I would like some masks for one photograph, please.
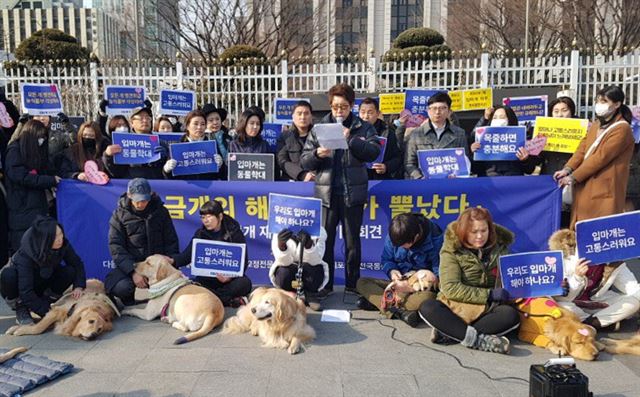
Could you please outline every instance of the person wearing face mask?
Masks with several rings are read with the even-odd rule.
[[[540,175],[553,175],[553,173],[564,166],[571,156],[571,154],[566,153],[542,151],[539,157],[541,169]],[[563,96],[552,100],[549,104],[549,112],[550,117],[559,118],[576,118],[576,106],[573,100],[569,97]]]
[[[8,145],[5,166],[7,196],[9,236],[11,252],[15,252],[18,248],[23,234],[31,225],[38,215],[48,215],[50,211],[49,199],[53,200],[51,191],[59,182],[61,178],[54,175],[54,171],[50,168],[48,146],[48,129],[40,122],[36,120],[29,120],[22,126],[20,134]]]
[[[141,178],[150,179],[164,179],[163,167],[166,162],[169,152],[168,147],[165,142],[161,142],[155,149],[155,153],[160,153],[160,159],[147,164],[138,164],[134,165],[118,164],[114,164],[114,155],[122,151],[122,147],[117,144],[110,144],[104,151],[102,159],[105,166],[108,171],[114,178],[125,179]],[[150,108],[146,107],[138,107],[133,110],[130,117],[131,132],[138,134],[152,134],[152,113]]]
[[[110,139],[113,132],[127,133],[130,132],[130,127],[129,123],[125,117],[120,115],[116,115],[111,118],[107,126],[107,134],[104,136]]]
[[[595,109],[596,119],[580,143],[576,151],[563,168],[554,174],[554,178],[560,187],[572,185],[573,197],[570,229],[575,229],[576,222],[620,213],[624,210],[630,162],[634,152],[634,140],[631,129],[632,112],[624,103],[625,94],[619,86],[609,86],[597,91]]]
[[[292,118],[293,124],[289,129],[280,135],[277,142],[277,160],[280,168],[283,172],[283,180],[302,181],[307,182],[315,180],[315,173],[311,171],[303,169],[300,164],[300,158],[310,130],[313,128],[312,119],[312,108],[310,103],[306,101],[300,101],[294,105]]]
[[[185,117],[185,123],[187,127],[187,132],[181,137],[180,142],[192,142],[205,141],[216,138],[206,134],[206,119],[203,111],[199,110],[194,110]],[[177,179],[192,180],[216,180],[220,179],[219,173],[207,173],[205,174],[183,175]],[[172,172],[177,167],[177,160],[173,159],[168,159],[163,168],[165,175],[168,179],[173,179]],[[215,154],[214,159],[219,168],[223,165],[223,160],[221,154]]]
[[[122,115],[113,115],[110,119],[106,109],[110,101],[103,99],[99,102],[98,111],[98,120],[96,121],[100,127],[100,131],[107,134],[106,137],[111,138],[111,133],[118,128],[118,132],[129,132],[130,128],[129,124],[126,118]],[[144,102],[144,107],[150,109],[151,109],[153,105],[152,102],[147,99]],[[126,125],[127,129],[126,130],[121,126],[123,125],[122,120]]]
[[[446,92],[439,92],[429,97],[427,102],[428,106],[428,117],[421,126],[413,130],[410,134],[408,142],[406,146],[405,161],[405,179],[425,179],[419,165],[417,150],[422,150],[452,148],[464,148],[466,152],[468,146],[465,132],[459,127],[452,124],[449,119],[452,100]]]
[[[535,168],[535,161],[530,157],[528,151],[523,147],[519,147],[516,154],[518,161],[499,161],[477,162],[475,168],[479,176],[521,176],[527,174],[531,174]],[[475,127],[490,126],[495,127],[518,126],[518,119],[513,110],[508,106],[501,105],[486,110],[484,116]],[[473,142],[470,147],[472,154],[481,148],[480,142]]]
[[[246,239],[239,223],[229,215],[223,213],[223,207],[219,201],[211,200],[202,205],[199,211],[202,225],[195,233],[189,245],[179,254],[173,255],[171,259],[175,267],[179,268],[191,264],[193,238],[224,242],[246,244]],[[237,307],[246,304],[248,296],[252,288],[251,280],[244,273],[242,276],[230,278],[219,274],[214,277],[205,277],[199,276],[195,277],[195,281],[211,291],[220,298],[224,306]],[[248,267],[248,253],[245,252],[245,263],[244,272]]]
[[[58,175],[63,178],[74,179],[87,182],[88,178],[84,171],[86,161],[91,161],[95,162],[99,170],[108,181],[109,177],[102,161],[102,155],[104,151],[109,144],[109,140],[102,135],[96,122],[85,122],[80,126],[76,143],[66,150],[58,161]]]
[[[264,118],[264,112],[260,111],[255,107],[251,107],[243,112],[237,125],[235,130],[237,135],[235,139],[231,142],[229,149],[229,153],[270,153],[268,143],[262,138],[261,133],[263,128]]]
[[[179,252],[179,241],[169,213],[159,196],[152,192],[149,182],[142,178],[136,178],[129,181],[127,191],[121,196],[109,222],[109,232],[108,236],[109,250],[115,265],[114,269],[109,272],[105,280],[105,288],[110,297],[118,304],[131,305],[135,304],[134,296],[135,288],[148,288],[148,281],[134,270],[136,263],[143,261],[149,256],[156,254],[165,255],[168,259]]]
[[[64,150],[72,145],[76,140],[76,132],[68,117],[62,112],[57,114],[57,118],[61,125],[61,129],[52,129],[52,116],[42,115],[32,116],[28,114],[24,114],[20,117],[18,126],[16,128],[11,138],[10,142],[15,140],[20,136],[22,127],[27,121],[33,119],[41,122],[48,130],[48,145],[47,143],[49,158],[54,159],[60,155]]]
[[[22,325],[34,323],[29,312],[33,312],[43,318],[49,310],[50,305],[62,296],[69,286],[73,285],[73,296],[76,300],[81,296],[86,285],[84,264],[64,235],[63,230],[56,220],[50,217],[38,217],[30,228],[25,232],[18,250],[11,258],[8,266],[4,267],[0,275],[0,288],[2,297],[7,301],[8,305],[16,310],[16,323]]]

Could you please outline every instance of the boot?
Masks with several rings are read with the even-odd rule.
[[[359,309],[367,311],[378,311],[379,309],[365,298],[361,297],[356,301],[356,305]]]
[[[507,337],[502,336],[479,334],[477,330],[472,326],[468,326],[467,328],[465,337],[461,344],[469,348],[470,348],[482,351],[493,352],[503,354],[508,354],[510,350],[510,343]]]
[[[308,292],[305,292],[305,300],[310,309],[317,312],[322,310],[322,306],[320,301],[317,297],[317,294],[310,292],[306,291]]]
[[[400,319],[412,328],[416,328],[419,323],[419,316],[417,311],[413,310],[407,310],[401,309],[394,307],[388,309],[392,314],[391,319]]]
[[[27,325],[34,324],[34,320],[31,316],[30,311],[26,306],[18,304],[16,308],[16,324],[21,325]]]
[[[4,298],[5,302],[10,309],[14,311],[16,310],[17,298],[12,299],[6,298]]]
[[[447,336],[440,332],[435,328],[432,328],[431,336],[430,337],[430,341],[435,344],[448,345],[458,343],[457,341]]]

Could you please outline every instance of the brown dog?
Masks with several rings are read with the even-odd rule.
[[[98,280],[92,279],[87,281],[87,286],[82,296],[77,301],[69,294],[65,295],[52,305],[50,310],[40,322],[30,325],[16,325],[8,329],[5,334],[18,336],[41,334],[55,324],[55,334],[77,337],[86,340],[92,340],[101,334],[112,330],[112,319],[119,314],[116,308],[106,295],[103,283]]]
[[[303,302],[292,297],[285,291],[279,289],[262,287],[257,289],[252,293],[249,305],[241,307],[238,311],[236,316],[229,318],[225,323],[223,333],[228,334],[236,334],[248,332],[261,338],[264,347],[287,349],[290,354],[296,354],[304,348],[304,343],[312,340],[315,336],[315,332],[306,322],[306,309]]]
[[[597,346],[596,339],[596,330],[591,326],[581,323],[579,318],[573,313],[565,309],[560,308],[562,315],[560,318],[552,318],[547,321],[544,326],[544,335],[551,340],[546,347],[555,354],[569,355],[575,358],[588,361],[596,360],[600,349]]]
[[[191,284],[181,271],[173,267],[163,255],[152,255],[144,261],[136,264],[136,272],[148,279],[151,293],[163,285],[169,288],[155,297],[152,293],[151,298],[146,305],[132,306],[124,309],[123,314],[133,316],[150,321],[160,316],[162,321],[170,324],[176,329],[190,333],[176,340],[173,344],[182,344],[199,338],[208,334],[216,327],[221,324],[224,317],[224,306],[218,297],[206,288]]]
[[[603,338],[598,341],[602,344],[603,349],[607,352],[611,354],[627,354],[640,355],[640,334],[638,334],[633,337],[629,339],[623,340],[607,338]]]

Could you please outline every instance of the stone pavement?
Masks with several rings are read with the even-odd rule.
[[[424,325],[414,330],[399,321],[382,319],[382,324],[397,327],[396,338],[416,345],[410,346],[391,339],[392,329],[379,325],[377,313],[354,310],[351,324],[320,323],[320,314],[309,312],[309,323],[316,329],[318,337],[303,353],[291,357],[286,351],[262,348],[258,339],[247,334],[238,336],[221,335],[218,330],[199,340],[180,346],[171,344],[182,333],[159,321],[149,322],[127,317],[116,320],[113,331],[91,342],[57,336],[50,332],[44,335],[19,337],[0,335],[0,347],[29,346],[31,353],[74,364],[74,372],[27,395],[36,396],[294,396],[527,396],[529,387],[524,381],[504,379],[500,377],[520,377],[528,380],[529,365],[544,362],[553,356],[548,351],[518,342],[512,335],[513,351],[510,356],[475,351],[459,346],[436,346],[427,341],[431,330]],[[590,390],[599,396],[640,396],[640,356],[613,356],[603,353],[596,362],[578,362],[578,368],[590,378]],[[1,302],[0,307],[0,334],[14,323],[13,313]],[[342,302],[343,296],[340,292],[332,295],[324,302],[331,308],[356,309],[353,305]],[[637,317],[623,324],[623,332],[614,337],[628,337],[637,327]],[[465,366],[483,370],[494,379],[489,379],[477,370],[461,368],[454,358],[437,350],[455,355]],[[353,296],[347,295],[346,300],[354,302]]]

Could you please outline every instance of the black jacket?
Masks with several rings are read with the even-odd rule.
[[[218,167],[220,172],[214,173],[195,174],[187,175],[182,175],[174,176],[172,172],[166,173],[163,169],[163,174],[166,179],[187,180],[220,180],[222,176],[221,172],[224,165]],[[186,133],[180,138],[180,143],[186,143],[191,142],[188,137],[188,133]],[[218,154],[220,154],[219,144],[217,141]],[[210,140],[205,136],[204,141]]]
[[[53,218],[43,217],[36,220],[31,228],[27,230],[22,238],[20,247],[11,259],[12,265],[16,267],[18,279],[19,298],[30,310],[43,317],[49,310],[49,302],[38,295],[34,288],[34,280],[36,276],[45,280],[51,278],[55,271],[61,267],[61,262],[64,261],[66,266],[72,266],[75,271],[75,277],[73,283],[73,288],[86,288],[86,282],[84,264],[65,237],[62,247],[57,250],[51,249],[55,236],[57,223]]]
[[[84,168],[80,167],[75,159],[73,150],[77,146],[82,144],[78,142],[66,149],[53,161],[59,177],[67,179],[76,179],[80,173],[84,172]],[[102,138],[100,149],[95,160],[100,170],[108,174],[108,171],[102,161],[102,154],[110,144],[109,138]]]
[[[374,124],[377,136],[387,138],[387,142],[384,153],[383,162],[386,166],[387,169],[385,174],[378,174],[374,169],[368,169],[368,174],[369,180],[402,179],[404,175],[402,154],[398,145],[397,138],[394,131],[391,131],[387,123],[382,120],[378,119]]]
[[[189,244],[181,253],[171,256],[175,260],[174,267],[180,267],[185,266],[191,263],[192,255],[192,249],[193,239],[200,239],[213,240],[232,243],[246,243],[246,239],[239,223],[234,219],[224,214],[220,230],[218,233],[208,230],[203,226],[196,231]],[[248,265],[248,252],[245,252],[245,264],[244,271],[246,272]]]
[[[319,158],[316,151],[320,146],[315,132],[311,130],[307,139],[301,159],[302,168],[316,172],[315,197],[322,199],[323,205],[328,208],[331,204],[332,185],[334,176],[342,179],[345,203],[347,207],[363,205],[367,202],[368,182],[366,163],[375,160],[380,151],[380,146],[376,138],[375,128],[370,124],[363,121],[358,116],[350,115],[342,124],[351,129],[348,143],[349,149],[334,150],[331,156],[326,158]],[[334,168],[334,158],[340,158],[341,165],[338,169],[342,170],[343,175],[333,175]],[[323,119],[321,123],[332,123],[336,120],[329,114]]]
[[[47,215],[48,211],[48,203],[46,190],[56,186],[56,181],[54,175],[49,175],[49,171],[47,167],[37,170],[29,169],[25,163],[20,152],[20,140],[13,142],[8,146],[5,167],[7,195],[7,204],[9,211],[9,226],[10,230],[25,230],[29,228],[38,215]],[[43,147],[43,152],[47,150]]]
[[[286,180],[303,181],[308,172],[301,167],[300,162],[301,157],[304,147],[305,140],[299,136],[299,133],[296,127],[292,125],[289,130],[285,132],[278,138],[277,145],[277,161],[280,168],[283,172],[283,179]]]
[[[109,222],[109,250],[114,261],[115,267],[107,276],[105,280],[105,288],[109,291],[121,280],[129,276],[135,270],[135,263],[145,260],[149,255],[158,254],[170,256],[179,253],[179,246],[178,237],[168,211],[159,197],[154,193],[147,207],[142,213],[134,211],[130,200],[125,193],[119,198],[118,205]]]
[[[247,137],[244,143],[241,143],[237,137],[232,141],[230,143],[228,151],[230,153],[241,153],[266,154],[270,153],[268,143],[260,136],[255,137]]]

